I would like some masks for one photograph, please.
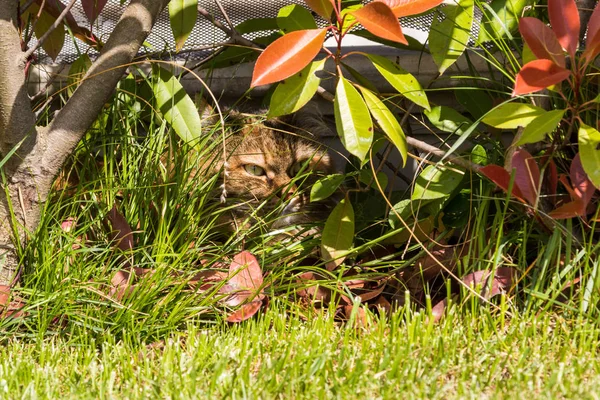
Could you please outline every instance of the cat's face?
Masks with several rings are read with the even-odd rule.
[[[277,206],[283,207],[273,226],[278,227],[286,225],[311,221],[322,217],[322,213],[316,213],[318,206],[309,204],[309,194],[311,185],[322,177],[332,173],[333,169],[330,157],[322,146],[302,128],[292,127],[279,121],[261,121],[257,118],[237,116],[232,125],[233,133],[226,142],[227,161],[224,165],[224,182],[228,204],[237,204],[236,219],[245,215],[263,216],[269,213]]]

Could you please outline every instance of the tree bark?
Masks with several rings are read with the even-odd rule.
[[[26,61],[23,57],[18,32],[16,28],[18,2],[1,0],[0,8],[0,160],[17,146],[17,150],[2,166],[0,180],[0,287],[9,285],[21,264],[20,251],[23,244],[36,230],[40,220],[41,207],[47,198],[53,181],[63,164],[83,135],[95,120],[152,28],[159,14],[170,0],[133,0],[124,12],[98,58],[93,64],[79,87],[47,128],[36,127],[34,114],[26,91],[24,71]]]

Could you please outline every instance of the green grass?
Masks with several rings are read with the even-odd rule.
[[[8,338],[0,351],[0,397],[9,399],[28,398],[287,398],[425,398],[429,399],[474,398],[596,398],[600,377],[600,364],[596,349],[600,344],[600,329],[596,323],[583,320],[571,320],[551,313],[518,315],[510,319],[487,312],[468,314],[452,312],[439,324],[424,322],[423,316],[401,311],[388,318],[374,316],[366,326],[358,329],[354,323],[338,324],[326,312],[303,322],[295,314],[275,305],[259,318],[238,326],[219,324],[211,328],[201,328],[193,322],[179,332],[172,332],[164,341],[150,346],[136,340],[136,331],[123,332],[121,340],[109,335],[84,344],[64,338],[31,342]]]

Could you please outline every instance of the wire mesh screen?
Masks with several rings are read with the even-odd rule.
[[[146,41],[150,44],[144,51],[153,53],[157,57],[167,56],[173,59],[186,60],[198,60],[207,56],[221,45],[228,39],[225,33],[213,25],[210,21],[199,15],[194,28],[181,51],[175,54],[175,43],[170,25],[168,10],[164,9]],[[271,18],[276,17],[280,8],[290,4],[304,4],[303,0],[269,0],[265,1],[239,0],[221,0],[220,2],[234,26],[250,19],[259,18]],[[109,0],[99,17],[90,28],[92,32],[103,41],[107,40],[127,5],[123,4],[118,0]],[[82,53],[86,53],[93,58],[97,52],[78,40],[67,36],[63,47],[55,62],[61,64],[73,62]],[[400,23],[410,36],[410,29],[425,34],[428,30],[434,17],[434,12],[419,16],[402,18]],[[199,0],[199,6],[205,9],[218,20],[225,24],[225,20],[216,3],[212,0]],[[71,10],[72,15],[81,27],[90,27],[90,24],[79,2]],[[244,34],[244,36],[251,40],[269,33],[267,31]],[[43,63],[53,62],[41,49],[38,54],[38,59]],[[475,36],[479,27],[479,23],[474,23],[473,28]],[[67,0],[62,0],[63,4],[67,4]]]

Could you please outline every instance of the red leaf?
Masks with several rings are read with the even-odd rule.
[[[444,0],[380,0],[391,8],[394,14],[397,18],[412,15],[419,14],[431,9],[441,4]]]
[[[64,232],[68,233],[72,231],[76,227],[77,219],[74,217],[67,217],[61,224],[61,228]]]
[[[102,11],[108,0],[81,0],[82,6],[85,13],[87,17],[91,24],[96,20],[98,16]]]
[[[0,285],[0,312],[8,303],[8,302],[10,295],[11,290],[10,286],[6,285]]]
[[[373,34],[382,38],[393,41],[405,44],[409,44],[402,32],[398,19],[387,4],[377,1],[368,4],[355,12],[351,13],[363,27]]]
[[[580,198],[573,201],[565,204],[550,212],[549,216],[554,219],[563,219],[576,217],[585,215],[585,207],[583,207],[583,202]]]
[[[551,196],[553,196],[557,193],[558,179],[558,174],[556,165],[552,158],[548,162],[548,156],[544,156],[540,158],[540,165],[546,165],[544,170],[543,187],[545,189],[541,190]],[[555,202],[555,198],[551,197],[551,200]]]
[[[231,293],[224,302],[230,306],[236,306],[241,304],[249,298],[256,296],[262,288],[263,280],[263,275],[259,264],[255,257],[248,251],[243,251],[235,256],[230,266],[229,273],[229,279],[226,285],[222,286],[220,292],[223,293]],[[265,295],[258,295],[262,298]]]
[[[508,192],[511,177],[509,173],[503,168],[497,165],[491,164],[480,168],[479,171],[485,176],[501,188],[506,192]],[[524,203],[526,203],[524,197],[519,188],[515,183],[512,189],[512,195]]]
[[[553,61],[558,65],[565,68],[565,57],[561,46],[554,32],[545,24],[537,18],[526,17],[519,20],[519,30],[525,41],[538,59],[547,59]]]
[[[588,23],[586,43],[586,48],[583,54],[583,58],[584,56],[588,62],[592,61],[600,52],[600,3],[597,3],[593,13]]]
[[[251,84],[251,88],[258,86],[280,81],[289,77],[301,70],[312,61],[319,52],[322,46],[327,31],[325,27],[321,29],[316,29],[300,30],[289,33],[271,43],[261,54],[258,58],[255,65]]]
[[[596,189],[584,170],[581,161],[579,152],[574,158],[571,164],[570,171],[570,176],[575,195],[582,200],[583,204],[584,213],[596,190]]]
[[[532,61],[523,66],[516,77],[515,83],[515,87],[512,94],[512,97],[542,90],[547,87],[558,83],[564,80],[570,76],[571,72],[549,60],[545,59],[541,59]]]
[[[574,0],[548,0],[548,12],[552,28],[556,35],[560,44],[569,54],[573,59],[577,48],[580,28],[580,21],[577,7]]]
[[[262,300],[255,300],[251,302],[246,304],[245,304],[231,314],[226,318],[226,321],[232,323],[238,323],[246,320],[250,318],[258,312],[262,305]]]
[[[516,270],[514,268],[506,267],[500,267],[495,270],[494,278],[491,284],[490,291],[487,293],[488,280],[491,275],[491,271],[483,270],[478,271],[468,274],[461,279],[465,285],[475,287],[481,284],[482,288],[482,296],[487,299],[507,291],[512,286],[512,282],[516,274]]]
[[[448,299],[446,298],[437,303],[432,309],[433,322],[439,322],[441,319],[448,303]]]
[[[540,178],[540,172],[537,164],[531,155],[525,150],[520,149],[513,154],[512,163],[512,167],[516,170],[515,175],[515,185],[517,185],[524,197],[531,206],[535,205],[538,195],[538,189]]]
[[[329,21],[331,19],[331,15],[335,5],[333,0],[305,0],[305,2],[312,10],[325,19]]]
[[[113,205],[112,209],[108,213],[107,217],[110,222],[112,226],[114,238],[112,239],[117,241],[117,247],[124,251],[129,251],[133,249],[133,232],[131,228],[122,214],[117,211],[116,206]]]

